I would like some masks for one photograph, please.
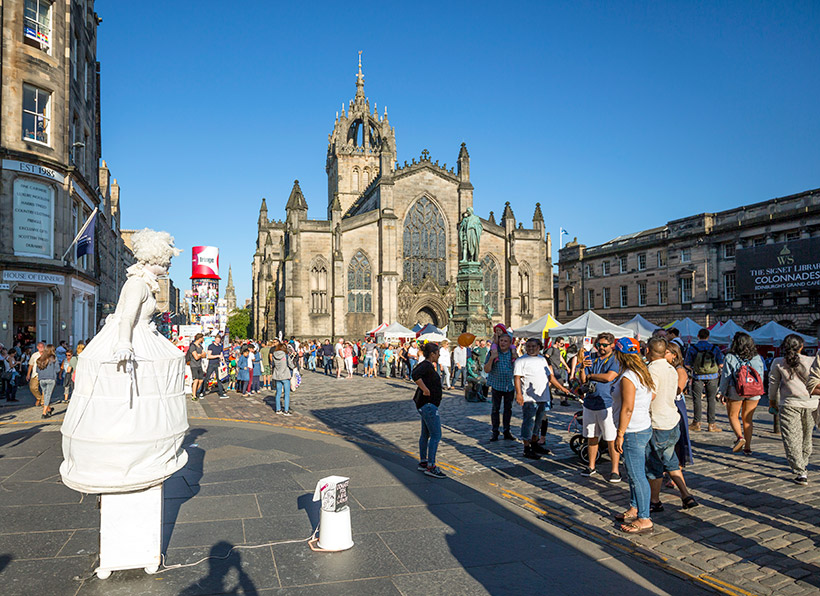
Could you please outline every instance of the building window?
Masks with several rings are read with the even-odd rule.
[[[311,267],[310,276],[311,302],[310,307],[312,313],[327,313],[327,264],[323,261],[318,261]]]
[[[570,270],[568,269],[566,270],[565,271],[565,280],[568,281],[570,280]]]
[[[659,250],[657,254],[657,259],[658,267],[663,267],[667,266],[667,252],[664,250]]]
[[[736,277],[735,272],[731,272],[723,274],[723,290],[724,300],[729,301],[735,300],[736,294]]]
[[[26,0],[24,12],[24,42],[29,45],[45,51],[49,51],[51,38],[51,0]]]
[[[77,69],[78,38],[75,34],[72,38],[71,63],[72,69],[72,74],[73,80],[77,81],[78,74]]]
[[[519,297],[520,311],[522,314],[526,314],[530,312],[530,276],[528,271],[523,269],[519,271]]]
[[[628,286],[620,286],[620,307],[623,308],[628,306]]]
[[[371,268],[367,257],[359,250],[353,258],[348,269],[348,312],[372,312]]]
[[[565,311],[569,314],[572,310],[573,306],[572,302],[573,294],[571,288],[565,288],[564,292],[565,304]]]
[[[426,197],[422,197],[413,206],[408,213],[404,221],[403,250],[404,263],[403,267],[404,279],[414,286],[419,286],[425,277],[429,277],[441,286],[446,285],[446,235],[444,218],[436,205]]]
[[[668,302],[668,281],[658,281],[657,287],[658,289],[658,305],[666,305]]]
[[[485,255],[481,262],[482,278],[484,290],[484,305],[490,317],[499,312],[498,298],[499,294],[498,287],[499,287],[498,268],[494,259],[489,255]]]
[[[753,239],[753,247],[757,247],[765,245],[767,239],[763,236],[758,236]]]
[[[680,260],[682,263],[686,263],[691,262],[691,249],[689,248],[683,248],[680,252]]]
[[[692,278],[687,277],[680,279],[680,304],[692,303]]]
[[[48,144],[49,140],[50,122],[50,93],[46,91],[24,83],[23,88],[23,107],[22,128],[23,138],[26,139]]]
[[[647,282],[643,281],[644,282],[638,282],[638,306],[646,306],[647,302]]]
[[[641,271],[645,270],[647,267],[647,260],[646,253],[642,253],[638,254],[638,270]]]
[[[735,255],[735,242],[727,242],[722,245],[723,257],[725,259],[734,259]]]
[[[619,257],[619,269],[620,273],[626,273],[627,271],[627,256],[624,255]]]
[[[588,289],[586,293],[587,307],[588,310],[593,310],[595,307],[594,295],[594,290]]]
[[[588,279],[592,277],[592,266],[588,264],[586,265],[585,266],[585,277]]]
[[[605,309],[609,309],[611,304],[610,295],[610,288],[603,288],[602,299],[602,307]]]
[[[800,237],[800,232],[798,231],[794,231],[792,232],[787,232],[785,235],[785,241],[789,241],[798,240]]]
[[[609,261],[606,261],[602,262],[602,275],[607,277],[610,273],[610,263]]]
[[[359,192],[360,188],[360,177],[358,168],[354,168],[352,174],[352,186],[353,184],[352,190],[355,192]]]

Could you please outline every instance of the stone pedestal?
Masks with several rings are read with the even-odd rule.
[[[459,265],[457,277],[457,287],[455,303],[448,330],[450,336],[454,341],[463,333],[467,332],[479,337],[489,337],[491,325],[483,301],[484,296],[483,277],[479,263],[461,261]]]

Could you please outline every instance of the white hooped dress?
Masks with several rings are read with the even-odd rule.
[[[86,493],[119,493],[141,490],[161,483],[187,463],[187,455],[181,444],[188,428],[184,382],[184,354],[149,323],[156,306],[155,294],[159,288],[154,274],[138,263],[130,268],[114,314],[108,317],[104,326],[78,357],[75,387],[61,430],[64,461],[60,467],[63,484],[75,490]],[[133,372],[129,373],[114,360],[116,350],[133,348],[134,360]]]

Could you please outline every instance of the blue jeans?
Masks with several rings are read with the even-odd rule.
[[[462,379],[461,380],[461,387],[464,387],[466,380],[466,367],[457,367],[453,369],[452,385],[455,386],[458,378]]]
[[[652,436],[652,429],[650,427],[644,430],[636,432],[627,432],[624,437],[623,446],[623,460],[629,475],[630,501],[630,507],[637,508],[639,519],[650,519],[650,486],[646,474],[646,460],[647,446]]]
[[[412,371],[415,366],[416,366],[417,360],[415,359],[410,358],[409,360],[408,358],[408,378],[412,378]]]
[[[316,371],[316,361],[317,357],[316,354],[311,353],[308,359],[308,369],[312,371]]]
[[[680,435],[680,426],[678,425],[669,430],[653,429],[651,439],[647,446],[647,451],[646,474],[649,479],[662,479],[665,471],[676,471],[680,469],[676,448]]]
[[[324,374],[332,376],[333,372],[333,356],[323,356],[323,364]]]
[[[280,391],[283,395],[283,407],[285,412],[289,412],[290,384],[290,380],[276,380],[275,383],[276,387],[275,402],[275,411],[280,412]]]
[[[435,465],[436,452],[441,438],[441,425],[438,408],[433,403],[428,403],[421,407],[418,411],[421,418],[421,431],[419,441],[420,461],[428,463],[431,467]]]
[[[547,404],[546,402],[531,402],[525,401],[522,407],[522,417],[521,436],[522,440],[529,441],[535,436],[536,429],[539,429],[541,424]]]

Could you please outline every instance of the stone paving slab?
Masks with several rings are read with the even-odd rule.
[[[264,425],[193,419],[184,445],[193,453],[186,467],[170,479],[166,497],[164,535],[167,570],[151,576],[140,570],[121,571],[102,581],[92,574],[97,562],[99,513],[94,495],[67,503],[60,492],[54,493],[59,503],[40,505],[0,505],[0,582],[3,596],[39,594],[109,595],[292,594],[435,594],[462,595],[543,593],[577,595],[577,581],[552,581],[568,567],[581,570],[586,583],[628,594],[706,595],[706,590],[628,555],[538,520],[512,505],[454,479],[434,480],[416,471],[414,461],[402,453],[325,434]],[[318,504],[312,501],[313,486],[327,471],[307,471],[326,466],[328,452],[349,465],[341,470],[351,476],[351,514],[355,547],[340,553],[314,553],[306,542],[318,520]],[[0,481],[0,495],[30,494],[24,487],[60,486],[54,478],[61,459],[53,455],[60,443],[59,425],[53,420],[46,424],[0,424],[0,458],[25,458],[42,479],[18,480],[15,473]],[[299,449],[290,460],[260,464],[250,451],[285,453]],[[205,487],[235,484],[240,489],[215,495],[206,493]],[[248,470],[265,482],[248,485]],[[209,466],[209,453],[215,453],[217,466]]]

